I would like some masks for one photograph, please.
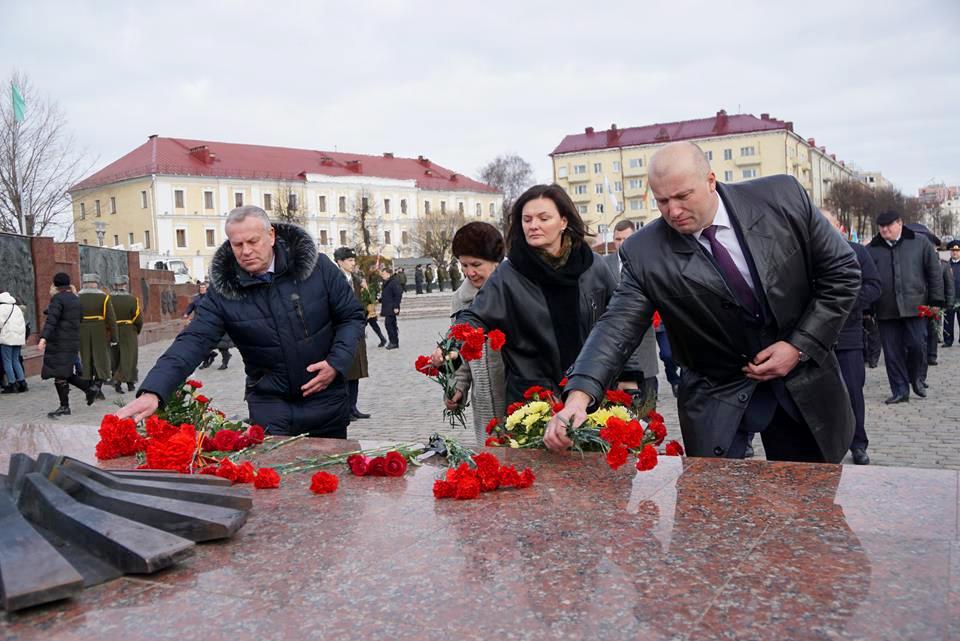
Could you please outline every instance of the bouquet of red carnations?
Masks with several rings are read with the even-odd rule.
[[[465,323],[452,326],[448,334],[436,344],[443,357],[440,367],[434,365],[431,356],[420,355],[415,362],[415,369],[442,386],[446,400],[452,399],[457,392],[455,373],[462,363],[482,358],[485,345],[494,351],[499,351],[506,342],[505,335],[499,330],[495,329],[487,333],[482,329]],[[444,409],[443,415],[449,422],[452,427],[465,427],[464,410],[470,403],[464,398],[456,409]]]

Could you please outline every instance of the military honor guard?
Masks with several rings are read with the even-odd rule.
[[[138,359],[138,337],[143,325],[143,321],[139,299],[128,291],[128,276],[119,276],[114,281],[114,286],[110,298],[116,317],[118,332],[116,341],[112,347],[113,383],[117,393],[123,393],[122,383],[126,383],[127,391],[133,391],[138,377],[137,369]]]
[[[80,326],[80,352],[83,375],[90,381],[91,390],[95,390],[96,398],[103,399],[101,388],[104,381],[111,377],[110,345],[117,342],[118,332],[115,312],[109,295],[99,289],[100,279],[99,274],[87,273],[82,276],[82,288],[78,293],[82,314]]]

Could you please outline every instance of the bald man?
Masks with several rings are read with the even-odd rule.
[[[565,407],[550,424],[544,441],[554,451],[571,446],[564,423],[580,424],[637,345],[657,309],[669,333],[675,359],[683,368],[678,400],[680,426],[687,453],[693,456],[743,458],[749,432],[760,432],[768,460],[840,462],[851,443],[855,422],[833,347],[860,289],[860,272],[852,249],[813,205],[803,187],[791,176],[772,176],[732,185],[719,184],[703,152],[694,143],[670,143],[655,154],[649,166],[649,184],[662,215],[626,240],[621,248],[622,282],[607,309],[590,334],[568,378]]]

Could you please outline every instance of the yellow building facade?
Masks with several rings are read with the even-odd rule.
[[[629,219],[641,226],[660,215],[649,187],[647,171],[651,157],[664,145],[675,140],[690,140],[703,149],[719,182],[732,183],[777,174],[787,174],[796,177],[817,205],[821,205],[833,182],[845,179],[857,179],[855,172],[822,148],[817,148],[813,139],[805,140],[792,131],[792,123],[772,119],[765,113],[760,118],[742,114],[731,116],[719,111],[715,118],[625,129],[615,128],[598,132],[588,127],[584,133],[567,136],[551,155],[554,181],[567,190],[587,224],[596,229],[610,229],[620,220]]]

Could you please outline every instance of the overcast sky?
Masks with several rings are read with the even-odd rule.
[[[475,176],[485,161],[512,151],[531,161],[541,182],[551,179],[549,152],[567,135],[587,127],[632,126],[710,116],[721,108],[794,121],[795,131],[862,169],[879,170],[908,194],[932,179],[960,184],[960,3],[955,0],[752,2],[579,2],[363,0],[272,2],[57,2],[0,0],[0,77],[6,79],[14,69],[26,73],[36,89],[60,102],[73,132],[98,169],[143,143],[149,134],[376,154],[387,151],[407,156],[424,155],[459,172]]]

